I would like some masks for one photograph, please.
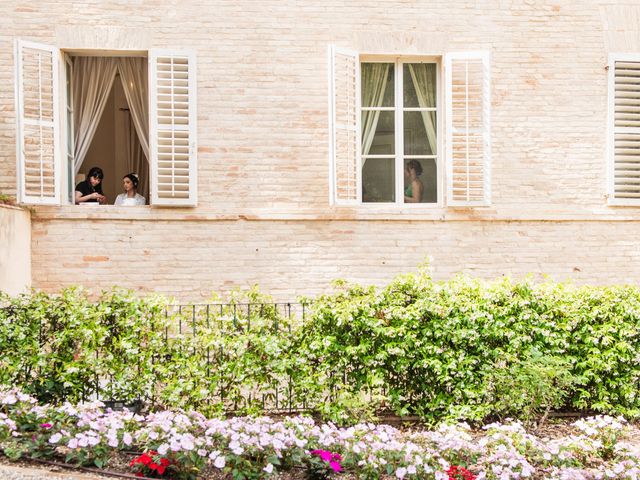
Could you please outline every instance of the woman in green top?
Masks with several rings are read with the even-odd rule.
[[[413,159],[405,165],[405,174],[407,178],[405,182],[406,187],[404,194],[404,199],[405,203],[421,203],[424,190],[424,186],[422,182],[418,177],[422,174],[423,169],[421,164],[417,160]]]

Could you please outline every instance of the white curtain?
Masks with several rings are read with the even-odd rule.
[[[420,108],[435,107],[436,105],[435,99],[436,91],[435,85],[433,81],[435,78],[435,64],[408,64],[409,72],[416,92],[419,105]],[[436,120],[434,111],[422,111],[421,113],[429,144],[432,153],[435,154],[437,142],[436,135]]]
[[[369,107],[382,107],[390,65],[382,63],[365,63],[362,67],[362,106]],[[364,166],[366,159],[365,157],[369,152],[375,136],[376,129],[380,114],[380,110],[363,110],[362,115],[362,165]]]
[[[127,173],[135,173],[140,181],[136,192],[143,196],[148,202],[148,162],[136,129],[131,112],[127,116],[127,156],[126,160],[127,166]]]
[[[116,59],[112,57],[75,57],[73,71],[73,91],[75,132],[74,173],[78,173],[90,146],[110,93],[116,73],[117,67]]]
[[[123,86],[123,87],[135,129],[141,146],[147,159],[149,156],[149,131],[148,94],[148,62],[147,58],[135,57],[122,57],[117,59],[117,66]]]

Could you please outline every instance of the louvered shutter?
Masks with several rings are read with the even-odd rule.
[[[481,206],[490,204],[490,161],[491,153],[490,130],[490,75],[489,54],[485,52],[448,53],[445,58],[446,110],[446,154],[447,194],[448,204],[452,206]]]
[[[610,169],[609,182],[610,203],[617,204],[640,204],[640,56],[611,56],[609,72],[609,154]]]
[[[181,52],[161,50],[150,50],[149,55],[149,92],[151,204],[169,206],[195,206],[197,202],[196,122],[196,74],[195,55],[191,52]]]
[[[55,47],[22,41],[16,41],[16,97],[17,139],[17,180],[19,201],[28,204],[60,204],[60,190],[61,170],[59,144],[59,80],[58,76],[60,56],[59,50]]]
[[[360,95],[360,70],[358,53],[333,46],[329,46],[329,111],[330,133],[330,198],[331,204],[344,205],[355,204],[361,201],[360,140],[358,135],[360,121],[359,117]]]

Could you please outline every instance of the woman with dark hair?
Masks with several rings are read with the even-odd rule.
[[[139,184],[139,179],[135,173],[129,173],[123,177],[123,185],[124,193],[119,194],[116,199],[114,205],[119,206],[128,206],[145,205],[146,202],[144,197],[136,192]]]
[[[77,184],[75,188],[75,203],[80,204],[97,203],[102,204],[106,204],[106,198],[103,194],[101,184],[104,177],[102,169],[98,167],[92,167],[89,172],[85,180]]]
[[[406,203],[421,203],[422,201],[424,190],[424,186],[419,177],[422,173],[423,169],[421,163],[412,158],[405,166],[405,175],[406,175],[404,199]]]

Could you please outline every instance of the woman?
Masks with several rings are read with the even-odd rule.
[[[92,167],[89,171],[87,177],[84,181],[77,184],[75,188],[75,203],[79,205],[83,204],[93,203],[106,204],[106,197],[103,195],[101,183],[104,177],[102,169],[98,167]]]
[[[124,193],[119,194],[116,199],[114,205],[118,206],[128,206],[145,205],[145,198],[137,193],[137,188],[139,184],[139,179],[135,173],[129,173],[123,177],[123,183]]]
[[[422,182],[418,177],[422,174],[423,169],[421,164],[417,160],[413,159],[405,165],[405,174],[407,178],[406,186],[404,196],[405,203],[421,203],[423,198],[424,186]]]

